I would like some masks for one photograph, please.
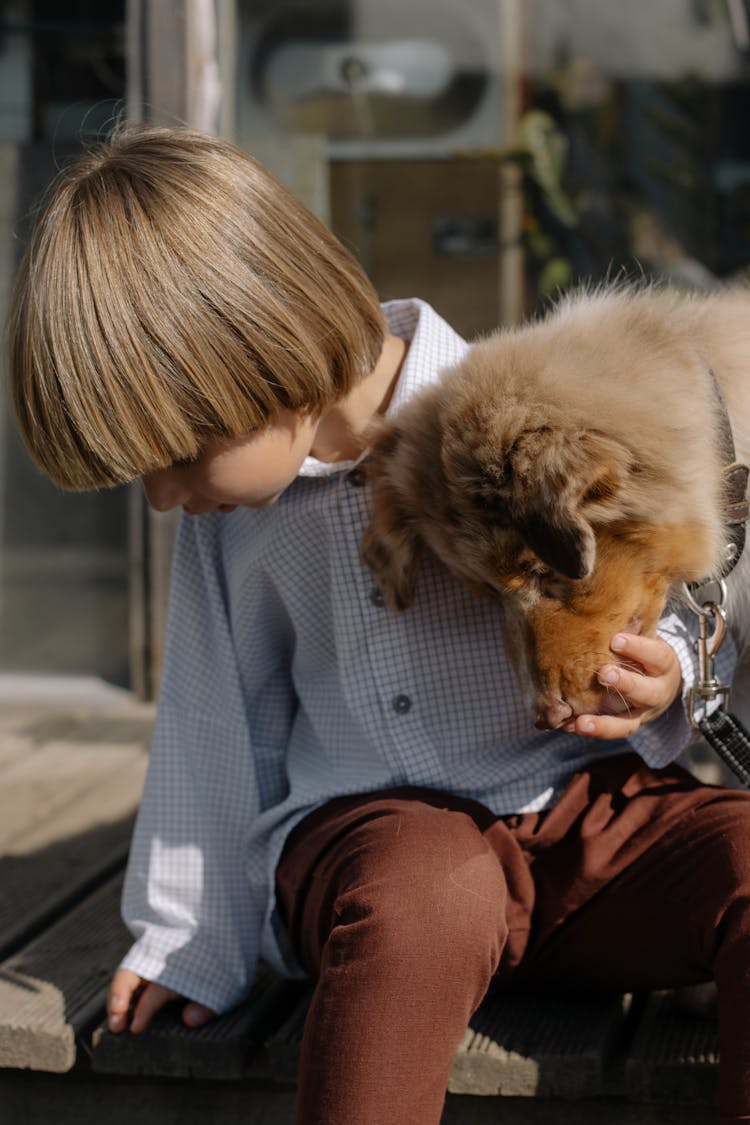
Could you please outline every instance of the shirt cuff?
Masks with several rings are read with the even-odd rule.
[[[239,1004],[249,993],[254,974],[241,980],[221,970],[215,955],[204,949],[200,949],[194,940],[166,954],[162,943],[146,932],[131,948],[120,964],[120,968],[127,969],[147,980],[173,990],[186,999],[204,1005],[219,1014]]]

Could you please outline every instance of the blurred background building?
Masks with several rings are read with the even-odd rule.
[[[421,295],[468,337],[535,312],[560,291],[582,279],[628,275],[660,277],[688,289],[705,289],[745,274],[750,254],[750,16],[744,0],[409,0],[0,0],[0,305],[4,314],[33,209],[55,169],[121,119],[184,122],[229,136],[269,165],[359,256],[384,298]],[[94,495],[61,495],[39,476],[18,444],[4,391],[0,404],[0,674],[95,676],[148,697],[157,678],[173,519],[146,514],[137,485]]]

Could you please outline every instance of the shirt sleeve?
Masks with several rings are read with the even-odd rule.
[[[258,811],[258,785],[222,574],[217,516],[182,519],[175,548],[163,674],[154,739],[144,792],[136,824],[123,895],[123,917],[137,940],[121,965],[219,1012],[239,1002],[250,988],[255,973],[262,921],[248,894],[246,866],[248,832]]]
[[[698,733],[692,725],[689,710],[689,693],[698,681],[698,661],[695,644],[698,637],[699,619],[687,606],[662,616],[657,632],[674,650],[679,661],[682,674],[682,691],[670,708],[659,717],[639,728],[627,741],[651,768],[661,768],[675,760],[697,739]],[[717,655],[715,668],[717,679],[724,683],[730,684],[736,664],[736,650],[728,633]],[[705,705],[707,713],[711,713],[719,704],[719,700]]]

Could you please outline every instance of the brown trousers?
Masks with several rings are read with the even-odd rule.
[[[300,960],[318,980],[303,1037],[297,1121],[310,1125],[438,1125],[450,1067],[463,1032],[493,979],[547,989],[569,985],[638,991],[716,980],[719,994],[720,1073],[720,1122],[750,1121],[750,793],[703,786],[678,766],[654,772],[631,754],[598,762],[575,776],[557,804],[548,812],[497,818],[479,803],[424,789],[404,788],[335,799],[308,816],[291,834],[277,871],[278,900]]]

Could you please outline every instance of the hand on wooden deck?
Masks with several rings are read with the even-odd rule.
[[[168,1003],[186,999],[173,990],[159,984],[146,980],[130,970],[120,969],[114,974],[110,987],[107,1002],[107,1013],[109,1030],[118,1033],[128,1029],[136,1035],[147,1029],[156,1013]],[[193,1001],[187,1001],[181,1012],[182,1019],[186,1026],[198,1029],[215,1016],[214,1010]]]

